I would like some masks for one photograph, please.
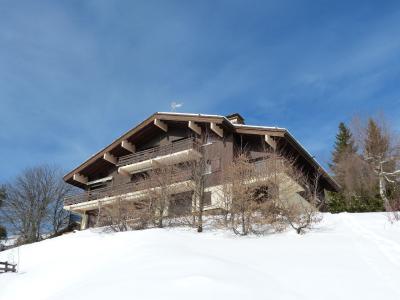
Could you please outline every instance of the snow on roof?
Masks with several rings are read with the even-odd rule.
[[[306,147],[305,147],[296,139],[294,137],[290,132],[290,131],[287,130],[287,134],[294,140],[296,141],[296,142],[307,154],[314,162],[329,178],[338,186],[340,185],[335,181],[336,180],[332,177],[331,177],[327,171],[322,165],[316,158],[316,157],[309,152]]]
[[[240,124],[235,124],[237,123],[233,124],[236,127],[245,127],[257,129],[275,130],[282,130],[287,131],[287,129],[279,127],[265,126],[252,125]]]
[[[171,112],[157,112],[157,114],[164,114],[175,115],[192,116],[209,117],[214,117],[225,118],[225,116],[220,115],[204,114],[187,113]]]
[[[266,126],[250,125],[233,123],[225,116],[221,115],[205,114],[186,113],[172,112],[157,112],[157,114],[163,114],[176,115],[189,116],[208,117],[222,118],[226,120],[236,127],[245,127],[259,129],[266,129],[281,130],[285,130],[287,129],[278,127],[270,126]]]

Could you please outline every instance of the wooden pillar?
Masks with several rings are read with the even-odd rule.
[[[81,213],[81,228],[79,229],[83,230],[87,229],[88,223],[88,216],[85,211],[82,215]]]

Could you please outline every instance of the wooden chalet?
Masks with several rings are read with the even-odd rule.
[[[143,197],[143,191],[149,188],[148,182],[144,180],[142,175],[152,169],[164,164],[177,164],[196,159],[202,154],[206,156],[207,166],[205,197],[205,210],[213,210],[221,208],[220,201],[221,170],[233,160],[236,151],[245,145],[250,156],[256,159],[267,149],[274,149],[285,155],[296,158],[297,163],[312,176],[317,172],[323,172],[319,182],[321,197],[324,197],[324,190],[335,191],[338,187],[334,180],[330,177],[316,161],[285,128],[246,125],[242,116],[237,113],[228,116],[178,113],[164,113],[160,112],[154,114],[98,152],[73,170],[64,176],[64,180],[68,183],[82,189],[81,193],[67,197],[64,202],[64,209],[82,215],[81,229],[94,226],[99,205],[112,205],[116,198],[132,201]],[[181,170],[173,179],[190,208],[192,201],[192,193],[187,182],[191,180],[189,171]],[[204,147],[206,151],[200,151],[200,147]],[[169,210],[174,210],[173,204]]]

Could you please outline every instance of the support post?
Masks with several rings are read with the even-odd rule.
[[[276,150],[276,141],[269,135],[265,135],[265,142],[269,145],[275,150]]]
[[[82,215],[81,213],[81,230],[85,230],[87,228],[88,222],[88,216],[85,211]]]
[[[108,152],[106,152],[105,154],[104,152],[103,159],[115,165],[117,164],[117,158],[113,155]]]
[[[188,123],[188,127],[193,131],[199,135],[203,134],[202,133],[202,130],[200,126],[193,121],[189,121]]]
[[[163,121],[159,119],[154,119],[154,124],[161,129],[166,132],[168,131],[168,127],[166,123]]]
[[[216,124],[215,122],[211,122],[210,125],[210,129],[215,133],[222,138],[223,138],[223,129]]]
[[[121,147],[131,152],[132,153],[136,152],[136,150],[135,145],[131,143],[126,140],[123,140],[121,143]]]
[[[87,184],[88,180],[88,178],[87,177],[82,175],[78,173],[77,173],[73,175],[73,180],[81,183],[85,185]]]

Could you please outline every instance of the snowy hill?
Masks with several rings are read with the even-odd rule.
[[[0,299],[8,300],[17,299],[97,299],[202,299],[364,299],[400,299],[400,224],[389,224],[385,214],[371,213],[367,214],[353,214],[325,215],[323,221],[314,231],[302,236],[296,235],[293,231],[260,237],[237,237],[228,232],[215,231],[198,234],[187,229],[154,229],[142,231],[107,234],[89,230],[70,234],[19,248],[20,272],[15,274],[0,274]],[[0,260],[18,259],[18,251],[14,249],[0,253]]]

